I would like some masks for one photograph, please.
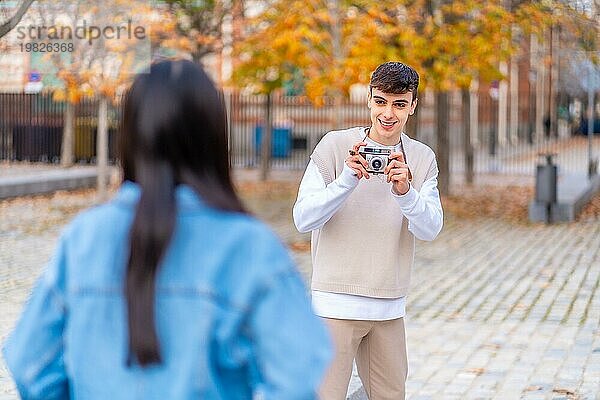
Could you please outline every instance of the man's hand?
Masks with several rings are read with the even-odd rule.
[[[387,166],[385,167],[384,172],[387,176],[387,182],[391,182],[393,192],[398,195],[404,195],[410,190],[410,182],[409,178],[410,174],[408,166],[405,162],[404,157],[402,153],[392,152],[389,157],[390,160]]]
[[[352,150],[349,151],[350,155],[345,159],[345,163],[355,172],[356,176],[360,179],[364,177],[369,180],[369,175],[366,170],[368,165],[365,159],[358,152],[359,147],[367,144],[364,142],[359,142],[354,145]]]

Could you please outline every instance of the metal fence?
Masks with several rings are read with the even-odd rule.
[[[529,120],[521,117],[517,130],[503,136],[498,134],[496,106],[487,96],[480,96],[475,124],[471,139],[473,145],[475,174],[508,174],[532,177],[540,152],[558,152],[557,163],[564,172],[587,173],[590,150],[592,157],[597,158],[600,153],[600,134],[592,140],[574,134],[574,126],[560,120],[556,132],[534,132]],[[345,101],[335,109],[332,99],[324,98],[316,108],[305,96],[274,97],[272,108],[273,130],[271,156],[273,169],[303,169],[308,162],[310,154],[323,135],[336,127],[365,126],[369,124],[369,112],[365,101],[357,102]],[[59,163],[65,108],[65,103],[53,101],[48,94],[0,94],[0,160]],[[266,97],[233,92],[225,94],[230,126],[230,149],[232,164],[236,167],[258,167],[260,163],[260,144],[265,117]],[[97,100],[83,99],[75,108],[74,157],[78,163],[94,163],[96,158]],[[451,178],[460,180],[465,169],[462,127],[462,107],[459,94],[450,97],[450,166]],[[406,129],[408,134],[428,144],[435,149],[435,134],[432,96],[424,93],[421,97],[418,109],[418,123]],[[110,104],[109,109],[109,157],[114,162],[115,152],[115,137],[121,110],[118,104]]]
[[[50,94],[30,94],[0,93],[0,160],[56,163],[60,161],[65,112],[67,103],[59,101],[54,101]],[[90,163],[95,162],[96,154],[96,137],[97,127],[98,101],[94,99],[83,99],[78,103],[74,105],[74,158],[77,163]],[[116,151],[115,141],[120,112],[120,106],[112,104],[109,108],[109,158],[114,162]]]
[[[536,129],[535,115],[531,115],[529,103],[520,105],[518,122],[514,127],[506,126],[504,133],[499,133],[498,112],[498,103],[488,96],[479,96],[477,111],[477,126],[471,137],[474,154],[474,164],[475,176],[484,174],[534,177],[535,167],[541,160],[540,154],[551,153],[556,154],[555,161],[562,175],[588,174],[588,163],[600,155],[600,129],[596,130],[597,135],[589,138],[581,134],[581,118],[558,119],[554,127],[550,127],[550,122],[547,118],[540,128]],[[461,176],[465,169],[464,144],[462,129],[462,110],[458,93],[451,105],[451,113],[461,117],[451,120],[450,130],[450,170],[453,175]],[[428,136],[435,142],[432,123],[429,123]],[[426,104],[425,109],[433,106]]]
[[[302,96],[286,97],[275,98],[272,105],[273,127],[272,131],[271,164],[272,168],[302,169],[307,165],[310,154],[323,135],[335,127],[334,108],[333,100],[329,98],[322,99],[321,105],[317,107],[312,104],[308,98]],[[230,132],[230,141],[232,164],[239,167],[258,167],[260,163],[260,145],[265,118],[266,96],[244,95],[237,93],[228,93],[226,97],[229,112]],[[366,125],[369,120],[369,113],[364,103],[358,104],[345,101],[337,110],[339,114],[340,126],[348,127],[353,126]]]
[[[476,123],[472,127],[471,141],[474,155],[474,171],[476,175],[489,174],[499,174],[532,178],[541,153],[557,153],[556,161],[563,173],[587,174],[590,147],[593,159],[600,155],[600,135],[589,142],[586,137],[577,134],[577,126],[560,119],[554,131],[536,132],[528,116],[530,104],[524,103],[519,111],[519,124],[511,130],[507,129],[504,136],[499,134],[497,119],[497,105],[489,96],[481,95],[476,106]],[[272,168],[304,169],[313,149],[324,134],[335,127],[335,111],[332,99],[323,99],[321,107],[315,107],[304,97],[282,97],[275,100],[272,107],[274,124],[272,148]],[[231,138],[230,142],[233,166],[256,167],[260,165],[260,154],[259,137],[266,107],[266,96],[248,96],[235,93],[228,95]],[[463,110],[459,92],[450,97],[449,143],[450,147],[450,172],[454,181],[462,181],[466,167],[462,119]],[[434,120],[434,106],[432,96],[425,94],[421,98],[416,116],[419,122],[406,129],[408,134],[436,148],[436,140]],[[340,127],[365,126],[369,124],[369,112],[365,101],[355,103],[345,100],[340,107],[338,119]]]
[[[59,160],[63,125],[62,115],[63,111],[60,103],[54,102],[50,96],[44,95],[0,94],[0,159],[5,160],[55,162]]]

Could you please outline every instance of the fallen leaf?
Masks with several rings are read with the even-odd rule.
[[[567,389],[558,388],[554,388],[552,391],[552,392],[569,396],[574,396],[575,394],[575,392]]]
[[[310,251],[311,247],[311,245],[309,241],[299,241],[297,242],[293,242],[289,244],[289,248],[294,251],[301,252],[306,252]]]
[[[543,388],[542,386],[534,385],[526,387],[523,391],[529,392],[530,391],[535,391],[542,390]]]
[[[473,374],[474,374],[478,376],[483,374],[485,371],[485,369],[483,368],[471,368],[466,371]]]

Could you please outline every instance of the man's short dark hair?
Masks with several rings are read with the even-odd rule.
[[[370,93],[374,87],[385,93],[394,94],[403,94],[408,92],[412,92],[412,102],[417,98],[417,91],[419,83],[419,75],[413,68],[400,62],[387,62],[378,66],[372,74],[370,82]]]

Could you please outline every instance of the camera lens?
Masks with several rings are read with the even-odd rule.
[[[383,164],[382,160],[379,158],[375,158],[371,160],[371,165],[374,170],[380,170]]]

